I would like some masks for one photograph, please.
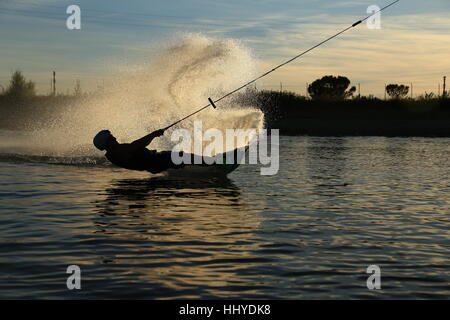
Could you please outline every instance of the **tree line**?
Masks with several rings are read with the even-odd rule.
[[[308,94],[312,100],[325,101],[340,101],[355,97],[356,87],[354,86],[350,86],[351,82],[346,76],[339,76],[327,75],[311,83],[308,87]],[[23,75],[21,71],[17,70],[12,74],[8,87],[3,91],[2,95],[17,99],[30,98],[36,96],[36,92],[35,83],[26,79]],[[397,100],[407,98],[410,88],[408,86],[401,84],[390,84],[386,86],[386,94],[392,99]],[[74,95],[78,96],[82,95],[81,87],[78,80],[74,89]],[[424,93],[426,94],[418,98],[420,99],[431,99],[437,97],[432,93]]]
[[[350,87],[350,81],[347,77],[328,75],[316,80],[308,86],[308,93],[312,100],[329,101],[340,101],[354,97],[356,90],[355,86]],[[407,98],[410,87],[402,84],[390,84],[386,86],[386,94],[392,99],[397,100]],[[426,94],[426,96],[430,98],[434,96],[434,94]]]
[[[24,100],[32,98],[37,96],[36,87],[35,83],[33,81],[27,80],[20,70],[15,70],[12,74],[8,85],[3,91],[0,95],[5,97],[14,99],[19,100]],[[79,81],[77,81],[75,86],[73,96],[79,96],[83,95]]]

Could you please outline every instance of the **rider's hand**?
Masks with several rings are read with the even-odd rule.
[[[164,135],[164,129],[160,129],[155,131],[154,132],[155,137],[159,137]]]

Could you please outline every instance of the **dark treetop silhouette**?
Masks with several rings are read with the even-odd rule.
[[[347,90],[350,84],[350,80],[346,77],[340,76],[336,77],[329,75],[315,81],[308,87],[308,92],[313,100],[332,100],[334,101],[343,100],[352,96],[356,89],[355,87],[352,87],[348,90]]]

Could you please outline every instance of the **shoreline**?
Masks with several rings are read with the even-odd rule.
[[[303,99],[290,93],[268,92],[263,91],[249,96],[242,96],[236,101],[241,105],[246,105],[258,109],[264,113],[265,129],[279,129],[281,135],[292,136],[304,135],[311,136],[373,136],[396,137],[450,137],[450,99],[414,100],[387,101],[376,99],[357,99],[325,102]],[[39,96],[26,100],[19,101],[0,96],[0,130],[29,131],[47,128],[64,113],[76,108],[77,103],[93,97],[89,96],[78,97],[74,96]]]

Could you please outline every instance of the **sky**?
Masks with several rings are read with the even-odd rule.
[[[390,0],[152,0],[72,0],[0,0],[0,90],[7,86],[12,72],[18,69],[35,82],[39,93],[44,94],[51,91],[50,79],[53,70],[57,71],[57,90],[64,93],[72,92],[78,78],[84,91],[94,90],[113,76],[113,66],[135,64],[149,58],[149,52],[156,51],[169,39],[180,32],[194,32],[216,37],[237,39],[250,48],[256,58],[261,73],[298,54],[367,15],[367,8],[372,5],[385,6]],[[383,12],[381,18],[381,29],[370,29],[363,24],[258,82],[257,87],[261,89],[279,89],[281,83],[284,90],[305,94],[307,84],[325,75],[346,75],[356,87],[360,84],[361,94],[383,96],[385,83],[413,84],[413,95],[437,91],[444,75],[450,75],[450,0],[402,0],[397,4]],[[66,7],[75,4],[81,8],[81,30],[68,30],[66,26]]]

